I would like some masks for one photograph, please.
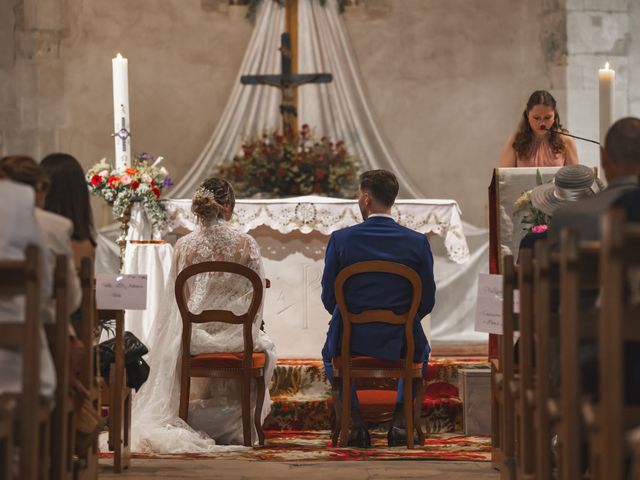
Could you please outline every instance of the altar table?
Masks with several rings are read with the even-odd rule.
[[[319,358],[330,316],[324,309],[320,299],[324,255],[328,236],[334,231],[362,221],[357,201],[314,196],[307,196],[285,199],[237,200],[231,223],[244,232],[249,232],[257,241],[261,249],[266,277],[271,280],[271,288],[265,291],[264,310],[265,329],[275,343],[279,358],[306,357]],[[173,285],[169,273],[172,257],[172,246],[168,243],[134,243],[128,245],[125,262],[125,273],[146,273],[151,280],[146,311],[127,313],[127,327],[145,342],[153,328],[161,328],[164,312],[157,311],[158,300],[163,295],[173,295]],[[391,213],[398,222],[421,233],[442,237],[450,262],[463,263],[469,259],[469,251],[464,233],[458,204],[453,200],[414,199],[397,201]],[[195,228],[195,218],[190,211],[191,199],[166,200],[169,218],[161,235],[166,239],[188,233]],[[137,223],[129,237],[134,240],[140,240],[140,232],[145,229]]]

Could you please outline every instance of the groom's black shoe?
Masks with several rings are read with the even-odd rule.
[[[392,426],[387,435],[388,445],[390,447],[405,446],[407,445],[406,434],[406,430],[404,427],[400,427]],[[418,445],[419,441],[416,435],[414,435],[414,445]]]
[[[371,442],[370,435],[366,427],[362,426],[351,428],[349,437],[347,442],[347,446],[351,447],[362,448],[371,448]]]

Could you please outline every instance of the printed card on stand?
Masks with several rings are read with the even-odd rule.
[[[103,310],[120,310],[124,309],[135,310],[145,310],[147,301],[147,275],[133,274],[96,274],[96,300],[97,308]]]

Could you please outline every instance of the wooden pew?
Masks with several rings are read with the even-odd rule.
[[[503,334],[500,338],[499,354],[502,376],[497,378],[501,399],[500,431],[502,462],[500,470],[502,480],[510,480],[515,479],[516,468],[515,449],[515,404],[511,386],[515,377],[515,370],[513,350],[514,342],[514,331],[518,316],[514,312],[514,292],[517,287],[517,275],[512,254],[504,257],[503,268]]]
[[[109,415],[108,420],[109,438],[108,442],[110,450],[114,452],[114,472],[119,473],[130,466],[130,439],[131,417],[131,389],[126,386],[126,379],[124,349],[124,310],[97,310],[97,317],[99,321],[115,319],[115,363],[111,365],[109,380]]]
[[[0,261],[0,295],[5,296],[21,295],[25,297],[25,317],[12,322],[1,322],[0,327],[0,348],[17,349],[22,353],[22,389],[18,397],[18,422],[17,429],[20,448],[19,469],[19,479],[24,480],[35,480],[39,478],[49,478],[49,417],[51,413],[51,400],[43,398],[40,393],[40,363],[41,341],[41,295],[39,283],[39,251],[35,246],[29,246],[26,251],[25,261]]]
[[[595,478],[623,478],[626,472],[626,463],[630,456],[626,437],[630,430],[640,425],[640,405],[627,403],[625,398],[626,366],[624,356],[625,348],[631,343],[640,344],[640,303],[633,297],[633,288],[639,288],[637,284],[630,290],[631,282],[638,282],[629,275],[634,271],[637,273],[640,268],[640,224],[625,224],[624,212],[617,210],[613,210],[604,215],[602,222],[602,231],[603,245],[601,259],[601,300],[602,306],[599,327],[599,366],[600,370],[599,393],[599,404],[595,412],[595,422],[600,455],[594,459]]]
[[[51,349],[56,371],[56,384],[55,407],[51,419],[51,480],[71,480],[73,476],[73,465],[75,430],[75,411],[73,401],[70,397],[69,374],[69,328],[68,285],[68,260],[66,256],[57,256],[54,275],[55,324],[53,330],[53,341]]]
[[[584,304],[581,310],[581,300],[588,291],[595,292],[599,286],[599,264],[600,242],[579,242],[578,236],[570,229],[561,232],[560,289],[560,341],[561,363],[560,411],[559,447],[560,478],[565,479],[581,478],[584,466],[581,462],[582,448],[581,440],[584,436],[583,421],[581,410],[583,396],[580,361],[580,346],[586,341],[595,341],[597,337],[597,311],[594,305],[586,310]]]

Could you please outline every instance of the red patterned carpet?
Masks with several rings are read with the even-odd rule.
[[[133,458],[170,458],[174,459],[211,458],[256,460],[286,462],[313,461],[350,461],[373,460],[432,460],[473,461],[490,461],[490,437],[466,436],[454,434],[437,434],[428,436],[423,447],[417,447],[412,450],[402,447],[387,448],[385,432],[372,432],[372,441],[373,445],[371,449],[342,448],[331,448],[329,431],[267,431],[266,446],[252,448],[238,447],[237,451],[205,454],[157,455],[151,454],[134,453]],[[101,454],[101,458],[110,458],[113,454]]]

